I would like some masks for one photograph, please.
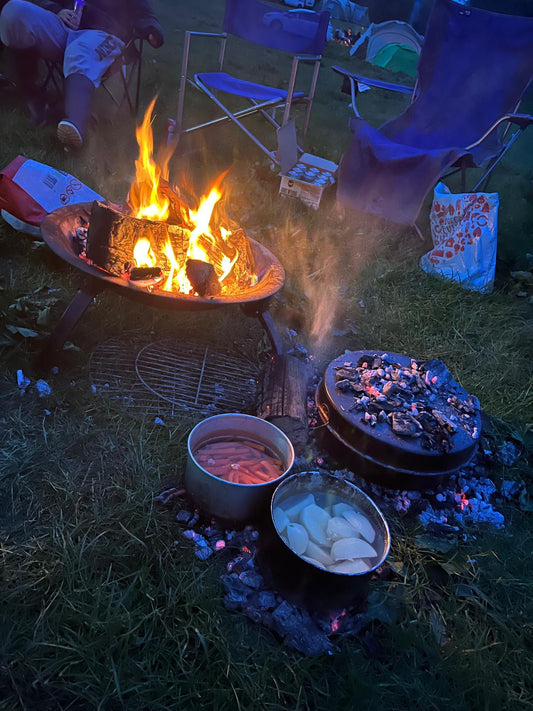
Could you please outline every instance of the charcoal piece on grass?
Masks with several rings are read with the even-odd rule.
[[[218,280],[214,266],[211,264],[200,260],[188,259],[186,263],[186,274],[195,292],[202,297],[215,296],[221,294],[221,286]]]
[[[392,428],[394,433],[400,436],[415,437],[419,437],[422,431],[422,427],[413,416],[408,413],[396,412],[392,412]]]

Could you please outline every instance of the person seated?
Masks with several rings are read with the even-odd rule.
[[[20,93],[26,102],[34,102],[39,90],[37,86],[39,59],[62,62],[64,78],[64,118],[58,123],[57,134],[59,141],[69,148],[80,148],[83,144],[90,116],[92,96],[109,67],[120,54],[126,42],[134,35],[144,38],[156,49],[164,43],[163,31],[151,8],[148,0],[87,0],[87,5],[81,4],[81,16],[73,10],[73,0],[34,0],[8,0],[0,14],[0,41],[11,50],[15,66],[15,78]]]

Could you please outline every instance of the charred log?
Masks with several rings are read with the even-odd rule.
[[[266,366],[264,371],[258,411],[258,415],[280,428],[289,437],[296,449],[302,449],[307,443],[308,434],[307,425],[307,386],[309,378],[309,372],[307,366],[301,361],[292,356],[282,355],[276,355]]]
[[[139,280],[154,279],[158,279],[162,277],[162,271],[160,267],[133,267],[130,271],[130,280],[135,281]]]
[[[199,296],[204,297],[215,296],[221,294],[221,286],[214,267],[212,264],[204,262],[200,260],[188,259],[186,263],[186,274],[194,290]]]
[[[168,270],[169,263],[165,253],[165,246],[170,240],[177,261],[183,260],[188,244],[188,233],[175,226],[142,218],[137,218],[119,211],[111,206],[95,200],[91,212],[91,217],[87,235],[87,245],[86,256],[95,264],[115,275],[120,276],[129,271],[133,265],[133,250],[138,240],[143,238],[149,241],[158,266]]]

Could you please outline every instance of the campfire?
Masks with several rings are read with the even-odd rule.
[[[80,256],[111,274],[150,288],[178,294],[208,297],[243,293],[258,282],[253,253],[244,231],[227,216],[224,203],[222,184],[228,171],[218,177],[208,194],[200,198],[196,206],[184,190],[170,185],[168,166],[174,146],[164,148],[156,161],[153,150],[152,115],[155,102],[154,98],[147,110],[142,123],[136,130],[139,154],[136,164],[136,176],[124,206],[95,201],[92,206],[90,223],[86,231],[76,232],[80,243]]]

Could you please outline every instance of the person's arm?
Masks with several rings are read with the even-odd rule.
[[[164,42],[164,37],[162,28],[155,15],[150,5],[149,0],[134,0],[134,9],[136,17],[135,26],[136,31],[142,39],[147,39],[150,44],[156,48],[160,47]]]

